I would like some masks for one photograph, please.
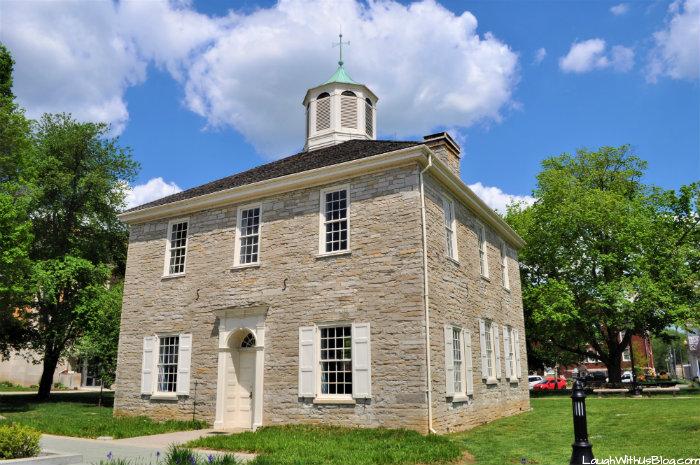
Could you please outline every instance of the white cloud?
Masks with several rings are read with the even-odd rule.
[[[5,0],[0,27],[1,37],[16,57],[16,94],[33,117],[45,111],[72,111],[79,119],[101,119],[121,127],[129,120],[124,93],[128,87],[145,81],[147,65],[153,63],[167,70],[184,86],[186,107],[205,117],[210,127],[234,127],[263,154],[281,156],[303,145],[304,113],[301,103],[305,90],[324,81],[334,72],[335,52],[331,47],[341,22],[351,43],[346,55],[346,68],[353,78],[366,83],[380,98],[378,115],[379,133],[399,137],[421,135],[439,127],[466,127],[483,120],[499,121],[503,108],[508,108],[518,77],[518,56],[504,43],[489,33],[478,35],[476,18],[467,11],[458,16],[431,0],[404,5],[392,0],[364,2],[357,0],[281,0],[271,7],[243,13],[233,11],[224,17],[212,17],[194,12],[189,3],[160,1],[82,2],[55,1],[42,3]]]
[[[621,3],[611,7],[610,10],[611,13],[616,16],[620,16],[625,14],[629,12],[630,8],[630,5],[626,3]]]
[[[619,45],[615,45],[609,51],[606,43],[603,39],[595,38],[584,41],[573,43],[568,53],[559,60],[560,69],[565,72],[572,73],[584,73],[599,69],[603,69],[611,67],[616,71],[623,72],[627,72],[633,67],[634,61],[634,53],[633,49]]]
[[[183,191],[178,185],[173,182],[169,183],[164,181],[162,177],[149,179],[145,184],[136,185],[129,189],[127,189],[126,202],[126,208],[132,208],[157,199]]]
[[[535,56],[533,62],[536,64],[540,64],[545,58],[547,54],[546,48],[542,47],[535,52]]]
[[[656,82],[660,76],[667,76],[673,79],[681,79],[694,80],[700,78],[700,0],[677,0],[669,6],[670,18],[663,29],[656,32],[653,36],[654,44],[647,67],[647,81]]]
[[[472,190],[478,196],[490,207],[500,213],[504,214],[508,205],[515,202],[527,205],[532,205],[535,201],[534,197],[527,195],[520,195],[508,194],[504,192],[499,188],[494,186],[485,186],[480,182],[468,185]]]

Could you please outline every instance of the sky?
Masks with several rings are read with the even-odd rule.
[[[79,1],[0,0],[0,41],[8,47],[16,60],[14,94],[33,119],[45,112],[70,112],[79,120],[108,122],[121,145],[129,146],[142,168],[127,197],[130,207],[298,152],[304,145],[304,109],[301,102],[307,89],[325,81],[336,69],[338,56],[333,44],[341,27],[350,45],[344,49],[345,68],[353,79],[369,86],[379,98],[377,111],[379,139],[417,140],[439,130],[448,130],[462,146],[462,179],[491,206],[501,212],[510,200],[530,201],[542,159],[578,149],[630,144],[636,154],[650,163],[644,181],[670,189],[700,179],[700,0],[651,1],[422,1],[418,2],[337,0],[227,1],[219,0]]]

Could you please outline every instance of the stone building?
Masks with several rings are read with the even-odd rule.
[[[460,180],[460,148],[447,133],[432,134],[417,142],[376,140],[377,97],[366,86],[352,81],[341,64],[335,74],[325,83],[309,90],[303,101],[306,112],[306,145],[301,153],[139,206],[120,215],[130,230],[116,385],[115,415],[147,415],[158,419],[199,417],[222,429],[293,423],[317,423],[367,427],[407,428],[440,433],[461,430],[529,408],[524,328],[517,251],[524,243],[510,227]]]

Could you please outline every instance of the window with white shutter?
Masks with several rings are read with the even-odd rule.
[[[496,378],[500,378],[500,351],[498,345],[498,334],[497,325],[489,320],[479,319],[480,336],[481,364],[482,378],[488,383],[496,382]]]
[[[354,398],[371,398],[371,354],[370,323],[353,323],[352,328],[352,392]]]
[[[500,340],[499,330],[497,324],[492,322],[493,337],[492,341],[495,351],[495,364],[496,378],[500,380],[502,376],[501,367]]]
[[[192,334],[179,334],[179,347],[177,373],[177,387],[176,391],[178,395],[189,395],[190,391],[191,358],[192,350]]]
[[[471,339],[471,333],[467,331],[463,331],[464,347],[464,361],[466,380],[466,395],[473,395],[474,391],[473,378],[474,378],[473,371],[472,352]]]
[[[149,395],[153,393],[154,387],[153,381],[154,381],[153,371],[155,364],[154,352],[157,339],[155,336],[145,336],[143,342],[142,372],[141,375],[141,394]]]
[[[503,345],[504,349],[505,369],[505,374],[507,379],[510,379],[514,370],[512,370],[512,363],[514,359],[512,352],[511,335],[511,328],[505,324],[503,327]]]
[[[468,353],[465,338],[466,332],[460,327],[449,325],[445,325],[444,333],[445,339],[445,362],[446,384],[446,397],[460,400],[465,398],[469,390],[469,383],[468,378],[467,365],[471,373],[471,351],[470,344]],[[469,360],[466,359],[468,354]]]
[[[513,330],[514,340],[515,365],[515,370],[516,378],[519,379],[522,377],[522,371],[521,360],[520,347],[519,330]]]
[[[316,326],[299,327],[299,375],[298,386],[299,392],[298,396],[301,398],[314,398],[316,395],[316,352],[315,348],[316,334]]]

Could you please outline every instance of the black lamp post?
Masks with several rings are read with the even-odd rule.
[[[591,464],[593,457],[592,446],[588,440],[585,400],[586,396],[583,383],[578,377],[574,382],[571,396],[572,400],[574,432],[574,441],[572,444],[572,452],[570,465],[576,465]]]

